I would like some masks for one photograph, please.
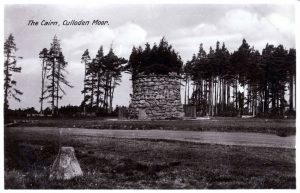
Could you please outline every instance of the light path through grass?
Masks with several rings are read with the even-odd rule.
[[[115,138],[132,139],[169,140],[184,141],[188,142],[203,143],[213,144],[232,145],[250,146],[259,147],[267,147],[288,148],[295,149],[295,136],[281,137],[276,135],[259,133],[231,132],[209,132],[187,131],[156,130],[101,130],[93,129],[71,128],[62,128],[63,132],[65,136],[72,138],[72,136],[87,136],[92,137]],[[10,127],[9,130],[18,132],[27,132],[33,135],[36,133],[48,135],[50,134],[56,135],[58,132],[58,128],[50,127]]]

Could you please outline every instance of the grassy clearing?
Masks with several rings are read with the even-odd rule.
[[[205,188],[212,189],[237,188],[295,188],[295,150],[291,149],[267,148],[198,144],[173,141],[150,140],[114,139],[107,138],[76,136],[72,138],[64,137],[63,145],[72,145],[74,149],[85,176],[68,181],[48,181],[50,167],[54,160],[58,149],[58,136],[26,133],[12,133],[6,127],[5,136],[5,188],[10,189],[20,188],[61,189],[69,188],[74,189],[116,189],[138,188],[164,189],[181,188],[190,189],[194,188],[201,189]]]
[[[118,129],[141,130],[161,129],[168,130],[178,130],[201,131],[215,131],[238,132],[255,132],[262,133],[275,134],[283,137],[297,134],[296,133],[295,120],[288,119],[282,120],[284,119],[267,119],[247,118],[243,119],[239,118],[227,118],[218,117],[208,120],[184,120],[162,121],[121,121],[123,120],[115,121],[108,121],[96,119],[42,119],[20,120],[16,120],[16,123],[11,126],[24,126],[28,127],[32,126],[45,127],[75,127],[79,128],[102,129]]]

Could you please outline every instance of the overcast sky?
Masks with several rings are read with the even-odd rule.
[[[283,44],[287,49],[295,47],[295,16],[294,6],[290,5],[215,5],[106,5],[92,6],[76,5],[72,6],[66,5],[6,5],[4,14],[5,26],[5,40],[12,32],[18,49],[17,55],[24,57],[18,63],[22,68],[22,73],[14,75],[17,81],[17,87],[25,93],[21,97],[22,103],[10,100],[10,108],[19,108],[34,107],[39,110],[39,102],[41,82],[41,63],[38,57],[39,52],[44,48],[49,48],[52,39],[56,33],[61,42],[62,51],[69,64],[67,68],[68,72],[67,78],[75,88],[65,88],[67,95],[61,100],[60,105],[80,105],[83,98],[80,91],[83,89],[84,67],[79,61],[85,49],[89,49],[91,57],[94,57],[101,44],[106,54],[112,44],[117,55],[128,59],[133,46],[143,45],[148,42],[152,45],[164,36],[173,47],[180,55],[184,62],[191,59],[192,55],[198,51],[199,44],[203,43],[207,51],[210,46],[214,47],[217,40],[225,43],[231,53],[241,45],[243,37],[252,46],[261,51],[267,43],[276,45]],[[128,105],[131,91],[130,75],[124,73],[121,85],[117,88],[115,94],[114,105]],[[109,26],[63,26],[62,21],[81,20],[91,21],[96,19],[109,21]],[[28,26],[28,21],[32,19],[37,21],[50,20],[59,22],[61,26]]]

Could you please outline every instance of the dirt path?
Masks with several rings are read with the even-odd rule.
[[[281,137],[275,135],[258,133],[230,132],[208,132],[186,131],[157,130],[100,130],[92,129],[70,128],[62,128],[61,131],[63,135],[70,135],[96,137],[111,137],[115,138],[138,139],[149,139],[170,140],[174,140],[191,142],[200,143],[219,144],[226,145],[236,145],[249,146],[266,147],[289,148],[295,148],[295,136]],[[59,133],[59,129],[51,127],[10,127],[9,130],[13,132],[28,132],[34,134],[34,133],[45,134],[55,134]]]

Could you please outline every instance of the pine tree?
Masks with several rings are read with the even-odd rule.
[[[101,46],[96,55],[95,60],[95,64],[94,69],[96,77],[96,89],[95,93],[96,97],[96,101],[95,104],[98,109],[103,101],[103,99],[101,99],[101,95],[103,94],[102,88],[103,84],[103,70],[104,62],[104,57],[103,46]]]
[[[104,56],[103,68],[104,78],[104,106],[107,112],[110,113],[112,112],[112,104],[114,96],[114,92],[115,88],[119,83],[121,80],[121,71],[122,73],[124,67],[122,65],[127,63],[128,61],[123,58],[119,57],[115,55],[112,48],[111,48],[108,54]]]
[[[65,60],[64,56],[60,47],[60,43],[56,35],[55,35],[53,39],[49,50],[47,68],[49,68],[49,73],[46,77],[49,82],[47,86],[47,90],[48,94],[49,95],[44,98],[50,98],[51,107],[52,111],[52,115],[58,115],[59,100],[66,94],[61,85],[65,85],[72,88],[72,87],[68,81],[66,80],[65,75],[67,73],[66,69],[65,69],[68,63]]]
[[[41,102],[40,112],[42,115],[43,111],[43,104],[45,92],[46,91],[45,88],[45,84],[46,78],[48,71],[47,65],[48,59],[48,52],[47,48],[44,48],[39,54],[39,58],[40,58],[42,62],[41,69],[42,67],[41,84],[41,91],[40,104]]]
[[[85,64],[84,65],[84,70],[85,68],[84,75],[84,87],[82,91],[83,95],[84,93],[84,98],[82,104],[84,111],[84,115],[86,112],[86,103],[88,99],[87,96],[88,89],[87,88],[87,81],[88,75],[87,70],[91,60],[88,49],[86,49],[82,56],[81,60],[81,63]]]
[[[240,87],[244,88],[241,90],[246,90],[245,89],[247,82],[247,77],[248,69],[251,68],[251,51],[250,46],[244,38],[242,42],[242,43],[238,50],[233,53],[231,58],[233,74],[234,74],[235,83],[234,88],[235,86],[235,106],[238,111],[239,116],[242,116],[244,112],[244,97],[244,91],[243,92],[239,92],[239,87]]]
[[[8,38],[5,40],[4,45],[4,109],[8,111],[9,105],[9,98],[11,97],[16,100],[20,102],[20,98],[18,98],[18,95],[22,95],[23,93],[15,87],[17,83],[12,77],[13,73],[20,73],[22,68],[17,66],[17,55],[16,57],[15,53],[17,50],[16,44],[15,44],[13,35],[11,33]]]

